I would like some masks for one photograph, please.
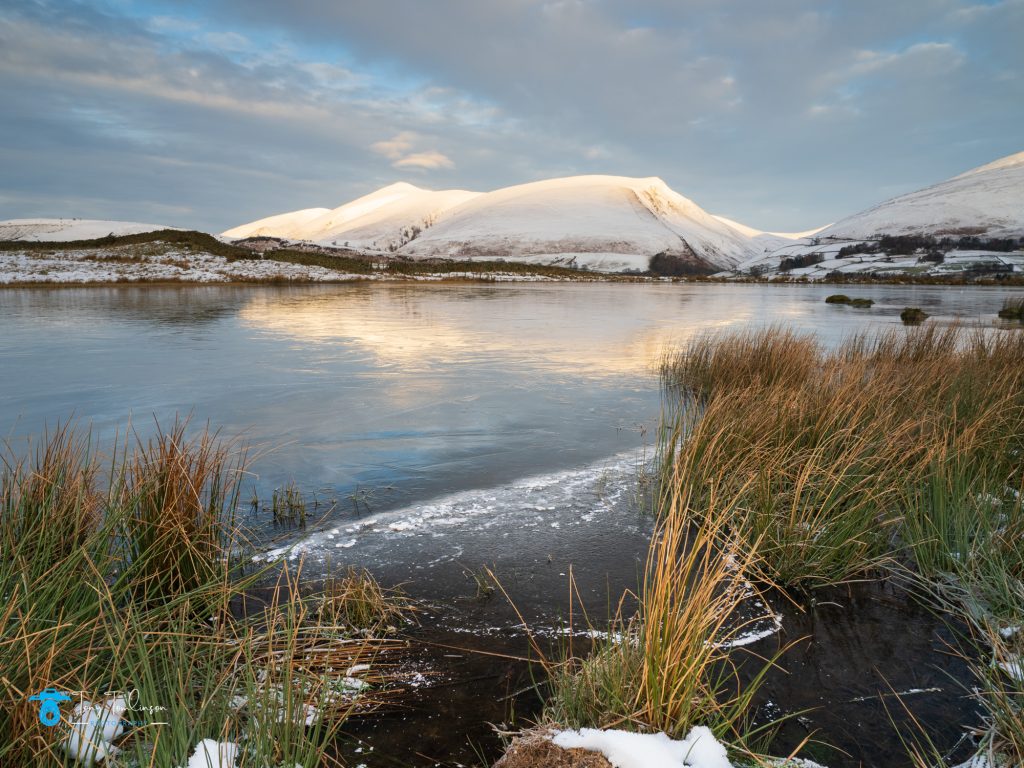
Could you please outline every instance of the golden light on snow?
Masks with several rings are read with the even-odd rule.
[[[305,343],[355,347],[374,357],[377,365],[420,369],[460,362],[508,365],[510,369],[542,368],[572,375],[596,376],[649,373],[666,350],[686,341],[699,329],[738,327],[758,318],[755,309],[738,308],[735,300],[699,304],[700,319],[694,314],[690,322],[687,295],[677,286],[665,286],[663,291],[636,290],[620,285],[577,285],[572,290],[607,293],[608,302],[567,300],[566,286],[520,285],[458,287],[450,285],[341,286],[318,295],[284,296],[267,294],[255,297],[239,312],[244,323],[257,330],[291,337]],[[489,311],[489,301],[514,303],[515,311]]]

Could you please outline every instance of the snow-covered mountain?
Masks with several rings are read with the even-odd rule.
[[[221,234],[226,237],[242,238],[262,235],[377,251],[393,251],[433,224],[450,209],[478,195],[474,192],[459,190],[431,191],[401,181],[333,209],[312,208],[273,216],[234,228]]]
[[[817,233],[820,238],[830,237],[850,240],[875,238],[881,235],[900,235],[921,234],[937,236],[979,235],[1001,237],[1024,235],[1024,151],[974,169],[929,187],[887,201],[838,222]]]
[[[707,213],[691,201],[670,189],[661,179],[608,176],[578,176],[537,182],[499,189],[473,199],[450,211],[438,224],[404,247],[400,252],[418,258],[495,259],[578,265],[601,271],[647,270],[651,257],[661,252],[696,266],[729,267],[756,252],[747,236]]]
[[[88,240],[102,238],[110,235],[121,236],[175,228],[158,225],[133,222],[68,218],[36,218],[32,219],[16,219],[0,221],[0,240],[47,241],[45,242]]]
[[[577,176],[517,185],[482,194],[457,190],[432,192],[403,183],[395,184],[315,217],[309,214],[311,209],[264,219],[223,232],[224,236],[238,238],[260,235],[396,253],[414,258],[448,258],[464,260],[504,259],[549,264],[570,264],[603,271],[647,270],[652,256],[662,253],[696,267],[727,268],[764,251],[741,227],[712,216],[655,177]]]
[[[312,221],[331,212],[328,208],[310,208],[274,215],[234,228],[222,233],[222,237],[242,239],[241,238],[265,236],[300,239],[297,233]]]

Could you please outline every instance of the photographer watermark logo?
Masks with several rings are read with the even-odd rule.
[[[60,721],[60,703],[71,701],[72,697],[68,693],[52,688],[44,688],[43,690],[29,697],[29,701],[39,701],[39,720],[44,726],[53,727]]]

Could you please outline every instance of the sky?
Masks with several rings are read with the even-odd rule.
[[[0,20],[0,218],[70,216],[138,221],[218,231],[264,216],[309,207],[333,207],[397,180],[435,189],[487,190],[557,176],[597,173],[660,178],[705,209],[766,231],[799,231],[826,224],[882,201],[1024,149],[1024,0],[849,0],[242,0],[97,0],[91,3],[3,0]]]

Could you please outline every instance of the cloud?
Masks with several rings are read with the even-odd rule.
[[[926,77],[936,77],[941,76],[961,66],[965,60],[965,56],[953,44],[946,42],[923,42],[914,44],[901,51],[885,53],[876,51],[861,51],[857,53],[856,60],[848,73],[854,76],[869,75],[899,71]]]
[[[453,161],[447,156],[438,150],[412,151],[416,145],[422,141],[423,137],[412,131],[404,131],[397,134],[390,139],[376,142],[370,145],[371,150],[393,161],[392,168],[413,168],[423,170],[450,169],[455,167]]]
[[[1019,126],[1024,122],[1024,46],[1020,45],[1024,0],[979,4],[979,0],[876,0],[824,4],[814,0],[601,0],[543,0],[339,3],[328,0],[183,0],[159,4],[159,16],[146,16],[146,3],[9,1],[0,10],[0,94],[6,113],[0,124],[0,215],[73,215],[63,204],[101,218],[149,218],[146,212],[191,211],[168,223],[219,229],[282,210],[333,205],[399,179],[401,170],[429,171],[437,185],[485,189],[557,175],[589,173],[659,176],[704,207],[765,230],[802,230],[878,202],[881,185],[920,186],[1021,149]],[[253,185],[253,173],[274,181]]]
[[[370,148],[374,151],[392,160],[397,161],[405,154],[413,148],[414,144],[418,137],[415,132],[405,131],[395,135],[392,139],[373,143]]]
[[[447,156],[435,150],[425,152],[413,153],[401,158],[392,165],[397,168],[414,168],[427,169],[454,168],[454,163]]]

